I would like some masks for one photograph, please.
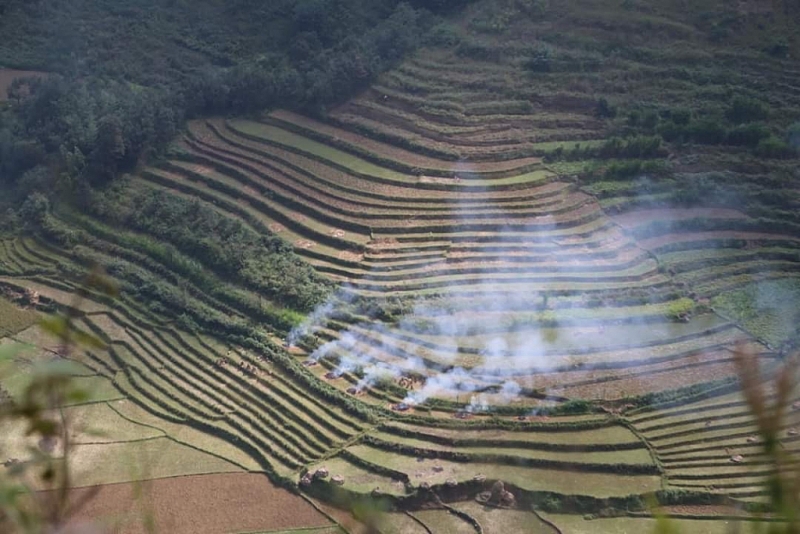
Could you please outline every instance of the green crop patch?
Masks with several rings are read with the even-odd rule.
[[[720,312],[743,325],[748,331],[774,345],[778,346],[794,337],[800,316],[796,304],[800,298],[800,283],[793,278],[784,280],[768,280],[752,283],[734,290],[724,292],[713,299],[712,303]]]

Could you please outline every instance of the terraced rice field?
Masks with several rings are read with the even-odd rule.
[[[692,313],[698,304],[739,283],[738,277],[770,261],[779,261],[782,274],[795,259],[793,237],[742,229],[692,233],[681,230],[679,221],[694,218],[743,225],[748,218],[737,212],[649,210],[609,218],[595,198],[550,171],[536,158],[467,164],[390,149],[355,132],[280,111],[261,122],[210,120],[193,122],[171,160],[141,173],[136,186],[195,197],[259,232],[272,232],[292,243],[297,253],[334,281],[344,284],[339,300],[397,297],[413,304],[395,323],[374,323],[356,316],[325,316],[297,332],[302,349],[261,354],[245,347],[217,344],[161,320],[132,299],[112,304],[90,298],[79,326],[109,342],[108,354],[88,353],[82,363],[150,416],[195,430],[191,443],[213,435],[209,447],[236,468],[266,470],[278,479],[297,481],[300,473],[323,468],[345,479],[341,489],[357,494],[379,493],[401,500],[413,499],[422,487],[468,487],[481,477],[503,480],[523,496],[548,492],[604,498],[650,493],[667,487],[710,492],[745,501],[762,498],[760,455],[734,465],[730,456],[758,448],[747,440],[755,430],[741,402],[698,410],[690,402],[679,410],[634,415],[620,422],[603,415],[571,419],[536,420],[537,411],[575,400],[609,401],[711,382],[725,384],[733,379],[732,349],[745,342],[768,363],[777,356],[729,318],[708,311]],[[63,277],[88,257],[111,263],[110,251],[131,250],[115,259],[148,271],[165,268],[134,253],[134,235],[116,234],[99,222],[76,215],[63,220],[96,236],[68,254],[36,240],[2,242],[5,282],[65,304],[77,281]],[[243,316],[245,312],[189,286],[190,297],[204,306]],[[495,405],[514,409],[504,420],[514,430],[492,431],[487,415]],[[415,416],[431,416],[438,426],[401,423],[406,414],[389,409],[404,403]],[[741,240],[764,247],[707,251],[706,244]],[[342,407],[355,401],[379,410],[378,420]],[[445,399],[455,403],[431,412],[428,399]],[[471,434],[453,414],[475,419]],[[308,380],[324,383],[319,390],[307,390]],[[382,384],[413,376],[388,390]],[[319,140],[322,134],[338,141],[324,145]],[[302,367],[309,358],[319,365]]]
[[[148,429],[141,437],[170,458],[189,447],[203,459],[173,474],[255,471],[322,501],[375,495],[407,509],[449,502],[490,531],[556,532],[554,527],[528,511],[550,501],[591,503],[595,512],[611,508],[640,516],[587,521],[577,514],[544,517],[565,532],[632,532],[653,526],[642,510],[628,510],[626,498],[677,489],[734,507],[764,500],[769,465],[761,453],[754,423],[737,389],[733,355],[744,347],[770,371],[793,332],[789,320],[772,329],[799,292],[800,241],[790,228],[766,223],[738,209],[670,207],[674,182],[658,183],[644,193],[633,183],[583,180],[542,159],[560,148],[597,146],[609,133],[573,72],[553,71],[535,82],[518,67],[524,54],[485,36],[466,43],[486,49],[487,60],[469,59],[445,48],[424,49],[357,97],[317,120],[279,109],[255,120],[214,118],[192,121],[166,160],[143,170],[132,180],[131,189],[188,198],[261,235],[277,235],[293,246],[295,252],[340,288],[331,301],[292,331],[269,321],[284,310],[244,284],[207,271],[172,250],[155,248],[162,236],[134,232],[85,214],[59,212],[56,220],[71,231],[69,244],[49,238],[0,240],[0,284],[12,295],[27,289],[55,305],[69,305],[86,266],[98,261],[129,285],[117,301],[90,292],[77,326],[102,338],[110,348],[74,356],[107,395],[96,409]],[[628,77],[630,60],[612,62],[603,94],[622,83],[642,92],[645,78],[666,75],[663,98],[684,102],[674,70],[639,58],[640,77]],[[393,518],[387,532],[475,532],[473,524],[441,507]],[[677,513],[686,532],[724,531],[726,514],[708,508]],[[480,506],[472,499],[501,479],[520,503],[514,511]],[[0,334],[25,341],[28,316],[17,308]],[[781,431],[785,448],[795,451],[800,412],[794,410]],[[693,29],[654,17],[652,24],[662,32],[691,37]],[[713,62],[680,48],[673,61]],[[194,325],[177,311],[188,309],[210,320]],[[764,293],[783,305],[749,305]],[[742,77],[758,72],[750,60],[741,62]],[[218,324],[234,324],[234,336],[215,331]],[[155,476],[169,474],[167,463],[157,463]]]

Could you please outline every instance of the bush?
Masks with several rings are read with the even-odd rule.
[[[737,124],[754,121],[767,120],[769,113],[769,109],[768,105],[758,100],[748,97],[738,96],[734,98],[726,112],[726,117],[732,122]]]
[[[670,115],[670,120],[675,124],[681,126],[685,126],[689,124],[692,117],[692,113],[690,109],[684,108],[679,108],[671,110]]]
[[[603,118],[612,118],[616,117],[617,113],[617,107],[610,105],[608,101],[605,97],[601,97],[598,101],[595,109],[595,113],[598,117]]]
[[[537,73],[550,72],[551,68],[551,52],[549,48],[544,47],[540,47],[535,49],[532,56],[525,62],[524,66],[528,71]]]
[[[561,500],[557,497],[552,495],[545,498],[539,505],[540,509],[545,512],[550,513],[557,513],[561,511],[562,505]]]
[[[680,142],[678,143],[686,142],[690,136],[690,130],[685,126],[679,125],[671,121],[669,122],[663,122],[657,127],[657,132],[665,141],[672,142]]]
[[[645,128],[651,131],[655,129],[659,122],[659,116],[657,112],[653,110],[649,110],[642,115],[641,121],[641,125]]]
[[[666,314],[670,319],[677,320],[681,320],[689,315],[694,311],[695,305],[694,301],[688,298],[683,298],[669,304],[667,310]]]
[[[796,151],[785,141],[775,136],[771,136],[761,140],[758,144],[755,150],[756,155],[763,158],[776,158],[780,159],[785,158],[789,158],[795,155]]]
[[[690,125],[687,131],[689,137],[695,142],[703,144],[720,144],[725,140],[726,132],[724,126],[714,119],[707,118],[695,122]]]
[[[738,146],[747,146],[754,147],[758,145],[760,141],[770,136],[770,131],[764,124],[750,123],[737,126],[727,132],[726,139],[727,144]]]
[[[788,56],[790,48],[788,43],[784,37],[773,42],[765,48],[765,52],[774,57],[781,58],[785,58]]]

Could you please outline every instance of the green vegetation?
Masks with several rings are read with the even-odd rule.
[[[797,324],[800,319],[796,305],[800,296],[800,286],[796,279],[753,281],[745,287],[722,293],[711,302],[723,314],[737,321],[757,337],[777,347],[794,347],[797,343]]]
[[[113,440],[78,430],[77,475],[82,484],[129,480],[131,464],[113,458],[147,452],[150,477],[244,470],[265,473],[274,484],[328,501],[364,504],[375,492],[391,507],[407,511],[455,503],[394,520],[397,531],[462,530],[553,532],[532,510],[547,510],[559,529],[620,532],[653,527],[646,503],[660,503],[688,531],[712,531],[733,515],[765,510],[778,447],[762,447],[763,426],[737,388],[736,355],[745,349],[763,363],[765,380],[797,345],[800,212],[796,192],[800,106],[796,7],[778,1],[763,14],[751,5],[595,0],[556,2],[515,0],[414,2],[378,1],[182,2],[41,0],[35,8],[16,1],[2,7],[0,64],[46,71],[44,79],[11,83],[8,101],[0,106],[0,188],[4,189],[0,252],[3,294],[23,308],[0,299],[0,336],[33,343],[44,362],[60,349],[30,327],[39,310],[62,310],[87,350],[71,353],[70,380],[98,388],[97,404],[64,408],[72,417],[112,429]],[[32,375],[24,359],[3,363],[2,399],[19,400]],[[465,502],[500,480],[517,500],[513,510]],[[82,283],[86,270],[99,266],[120,286],[116,299]],[[790,410],[771,437],[793,452],[799,411]]]

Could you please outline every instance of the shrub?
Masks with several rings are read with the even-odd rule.
[[[788,158],[793,156],[796,152],[788,143],[776,136],[770,136],[760,141],[755,150],[756,155],[763,158]]]
[[[693,312],[695,307],[694,301],[688,298],[683,298],[669,304],[667,310],[666,314],[670,319],[677,320],[683,319]]]
[[[595,113],[598,117],[603,118],[612,118],[616,117],[617,113],[617,107],[610,105],[608,101],[605,97],[601,97],[598,101],[595,109]]]
[[[685,126],[679,125],[671,121],[669,122],[663,122],[657,127],[657,132],[665,141],[672,142],[684,142],[688,140],[690,136],[690,130]]]
[[[718,144],[724,141],[726,134],[724,126],[714,119],[706,118],[692,123],[688,129],[688,135],[695,142],[703,144]]]
[[[767,104],[753,98],[738,96],[734,98],[726,112],[726,117],[732,122],[738,124],[742,123],[763,120],[767,120],[769,113],[769,108]]]
[[[552,495],[543,499],[539,506],[544,511],[550,513],[557,513],[561,510],[562,504],[560,499],[554,495]]]
[[[781,58],[787,57],[790,49],[789,45],[785,38],[781,38],[774,41],[764,49],[766,53],[774,57]]]
[[[684,108],[678,108],[670,110],[670,119],[674,124],[682,126],[687,126],[690,122],[692,117],[692,113],[690,109]]]
[[[573,415],[577,415],[591,413],[592,409],[592,405],[589,401],[577,399],[570,400],[558,406],[554,409],[554,413]]]
[[[650,110],[642,115],[641,122],[642,126],[646,128],[651,131],[655,129],[659,122],[659,116],[657,112],[653,110]]]
[[[727,144],[739,146],[747,146],[754,147],[758,145],[760,141],[770,136],[770,131],[764,124],[750,123],[737,126],[727,132],[726,140]]]
[[[524,65],[527,70],[531,72],[541,73],[544,72],[550,72],[551,68],[551,57],[552,55],[550,49],[545,47],[537,47],[534,51],[532,56],[526,61]]]

